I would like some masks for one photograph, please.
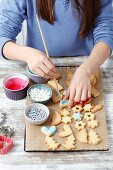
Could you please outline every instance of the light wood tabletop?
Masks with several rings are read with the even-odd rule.
[[[13,138],[14,142],[14,147],[11,151],[11,152],[4,156],[0,156],[0,170],[11,170],[9,169],[14,170],[22,169],[21,170],[25,169],[29,170],[33,169],[34,170],[40,168],[40,170],[44,170],[48,169],[55,170],[77,170],[82,169],[91,170],[100,169],[104,170],[109,169],[113,170],[113,58],[112,56],[102,65],[103,71],[103,78],[104,96],[106,115],[108,130],[110,147],[109,151],[77,152],[61,152],[55,153],[53,152],[49,153],[27,152],[24,151],[24,131],[25,129],[24,118],[25,100],[17,101],[12,101],[6,98],[2,86],[2,81],[5,76],[9,74],[16,73],[21,73],[26,74],[26,64],[22,62],[13,61],[9,61],[2,59],[0,61],[0,109],[6,112],[7,112],[7,120],[5,124],[6,125],[11,125],[12,127],[15,131]],[[76,57],[73,58],[61,58],[57,58],[52,61],[58,65],[79,65],[86,60],[85,59],[85,58]]]

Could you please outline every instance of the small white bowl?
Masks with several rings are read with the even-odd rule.
[[[26,108],[24,115],[27,121],[32,124],[35,125],[40,125],[47,121],[48,118],[50,114],[48,107],[42,104],[39,103],[35,103],[30,105]],[[28,112],[32,109],[34,110],[35,109],[38,111],[36,112],[32,111],[32,113]],[[42,118],[38,118],[43,114],[47,115],[46,116]],[[37,116],[38,115],[40,116]]]
[[[47,83],[49,79],[43,78],[45,77],[40,77],[40,76],[34,73],[30,70],[28,66],[26,68],[28,77],[33,83],[40,84],[46,84]]]

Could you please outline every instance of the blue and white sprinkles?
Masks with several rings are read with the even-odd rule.
[[[26,116],[32,120],[36,120],[40,121],[45,119],[49,116],[48,115],[44,110],[36,108],[34,108],[30,109],[27,113]]]

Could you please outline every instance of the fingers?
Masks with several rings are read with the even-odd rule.
[[[70,86],[66,92],[66,94],[64,98],[64,99],[68,100],[69,99],[70,91]]]
[[[43,61],[44,64],[52,73],[53,71],[54,77],[56,73],[56,69],[54,65],[51,60],[49,60],[46,56]]]
[[[75,96],[76,90],[74,86],[71,86],[70,88],[69,101],[69,107],[70,109],[73,105],[74,100]]]
[[[42,77],[49,79],[51,78],[43,72],[44,71],[37,67],[34,69],[35,73],[36,73]]]
[[[80,87],[76,89],[76,94],[74,100],[76,102],[80,102],[81,100],[82,91],[82,87]]]
[[[52,78],[56,75],[46,66],[44,65],[46,64],[41,63],[39,67],[42,71],[43,69],[43,71],[45,74],[46,75],[50,77],[51,78]]]
[[[65,99],[69,99],[69,107],[70,109],[73,105],[73,102],[76,102],[77,103],[86,101],[86,99],[91,97],[91,87],[90,83],[85,85],[83,86],[85,87],[79,86],[80,87],[76,86],[78,87],[70,86],[70,88],[68,88],[65,98]]]
[[[85,87],[82,92],[81,96],[80,101],[85,101],[87,99],[88,95],[88,91],[87,87]]]

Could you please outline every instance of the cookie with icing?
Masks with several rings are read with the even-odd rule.
[[[54,126],[48,127],[45,126],[41,127],[41,132],[47,136],[53,136],[57,131],[57,130],[56,126]]]
[[[78,113],[74,113],[73,116],[73,118],[77,121],[81,121],[83,116],[79,111]]]

